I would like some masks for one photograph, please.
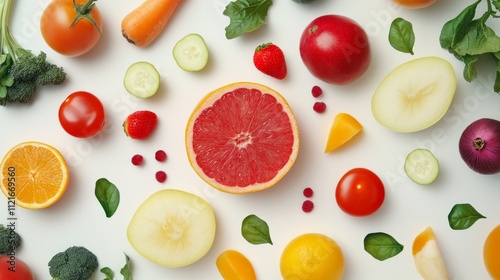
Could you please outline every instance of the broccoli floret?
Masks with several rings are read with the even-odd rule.
[[[6,98],[5,98],[8,103],[28,103],[32,98],[35,92],[36,88],[36,84],[32,82],[28,81],[20,81],[22,82],[17,82],[12,85],[13,86],[7,87],[7,94]]]
[[[27,53],[19,57],[15,63],[10,67],[9,72],[12,76],[16,82],[25,81],[35,81],[38,76],[43,72],[46,66],[46,55],[44,52],[40,52],[38,56],[36,56],[30,53]]]
[[[98,261],[96,256],[90,251],[84,247],[80,246],[73,246],[62,252],[58,253],[52,257],[48,264],[49,268],[49,272],[53,279],[54,280],[85,280],[89,279],[98,267]]]
[[[4,226],[4,225],[0,224],[0,255],[8,254],[9,253],[15,250],[21,243],[21,238],[19,234],[15,231],[10,228]]]
[[[46,62],[43,70],[36,78],[36,83],[41,86],[49,84],[56,85],[63,83],[66,77],[66,73],[64,71],[62,67],[59,67],[53,64]]]

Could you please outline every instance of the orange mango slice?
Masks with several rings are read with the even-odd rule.
[[[417,235],[412,246],[412,252],[416,268],[424,280],[446,280],[450,278],[439,248],[433,229],[429,226]]]
[[[253,267],[250,261],[241,253],[235,250],[227,250],[220,254],[216,260],[216,265],[222,277],[226,280],[256,280],[256,275]]]
[[[352,115],[345,113],[340,113],[335,116],[329,134],[328,139],[325,150],[325,154],[333,151],[346,143],[350,140],[361,131],[363,127]]]

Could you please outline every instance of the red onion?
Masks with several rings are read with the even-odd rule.
[[[469,168],[480,174],[494,174],[500,172],[500,121],[487,118],[482,118],[471,123],[463,132],[459,141],[459,151],[462,158]]]

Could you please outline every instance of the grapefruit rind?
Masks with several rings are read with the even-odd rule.
[[[186,151],[190,165],[200,178],[215,189],[228,193],[237,194],[242,194],[260,191],[270,188],[280,181],[288,172],[296,161],[299,149],[299,129],[294,115],[289,105],[283,96],[276,91],[264,85],[252,82],[235,82],[216,89],[205,95],[197,105],[190,116],[186,127],[185,136]],[[275,176],[270,180],[263,182],[257,182],[245,187],[239,187],[235,185],[227,185],[219,182],[211,176],[207,175],[197,162],[197,155],[194,149],[193,143],[194,139],[194,126],[198,118],[204,110],[213,106],[215,102],[219,100],[224,95],[229,92],[242,88],[247,89],[259,90],[264,95],[269,94],[276,99],[277,104],[282,105],[283,112],[287,114],[293,136],[293,145],[287,161],[277,172]]]

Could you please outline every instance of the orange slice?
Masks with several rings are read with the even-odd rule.
[[[0,187],[5,196],[10,200],[15,199],[16,205],[29,209],[40,209],[48,207],[57,201],[64,193],[67,187],[69,176],[68,168],[64,159],[60,152],[50,145],[38,142],[23,142],[10,149],[4,157],[0,165]]]
[[[335,116],[329,134],[327,144],[326,143],[325,153],[328,153],[338,148],[346,143],[351,139],[363,129],[362,125],[352,116],[346,113],[340,113]]]
[[[216,265],[223,279],[228,280],[256,280],[256,275],[254,269],[250,261],[241,253],[235,250],[227,250],[220,254],[216,260]]]
[[[299,148],[299,130],[294,116],[290,107],[282,95],[269,87],[260,84],[248,82],[237,82],[212,91],[203,98],[193,111],[187,124],[185,142],[189,162],[197,174],[212,187],[225,192],[239,194],[264,190],[274,185],[290,170],[296,159]]]
[[[412,247],[412,252],[414,259],[415,266],[423,279],[444,279],[442,280],[450,279],[443,259],[432,227],[428,227],[415,237]]]
[[[486,238],[483,249],[483,257],[485,266],[492,279],[500,279],[500,249],[499,251],[500,245],[500,225],[498,225],[494,228],[493,228]]]

